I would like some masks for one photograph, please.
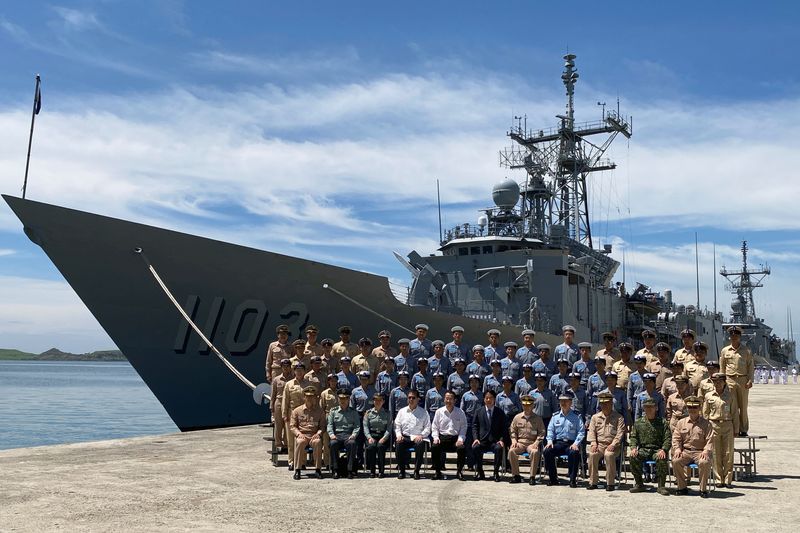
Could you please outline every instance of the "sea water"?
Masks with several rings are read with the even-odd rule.
[[[0,361],[0,449],[89,441],[168,433],[179,431],[164,409],[130,364],[125,362]]]

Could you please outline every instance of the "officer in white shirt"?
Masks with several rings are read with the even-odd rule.
[[[441,470],[445,460],[446,451],[455,451],[457,455],[457,479],[464,481],[463,470],[465,460],[466,448],[464,444],[466,439],[467,423],[466,415],[461,408],[455,406],[456,397],[454,391],[446,391],[444,400],[446,404],[436,411],[431,425],[432,447],[432,460],[435,471],[434,479],[444,479]]]
[[[404,479],[406,467],[409,460],[410,449],[415,448],[415,464],[414,479],[420,479],[420,471],[423,461],[426,443],[431,431],[431,421],[427,411],[418,404],[420,399],[418,391],[410,389],[407,396],[408,405],[398,411],[394,424],[396,440],[396,453],[400,471],[397,479]]]

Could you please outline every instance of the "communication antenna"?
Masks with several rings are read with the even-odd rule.
[[[440,245],[442,244],[443,240],[442,225],[441,210],[440,189],[439,184],[439,180],[436,178],[437,196],[438,215],[439,229],[439,237]]]

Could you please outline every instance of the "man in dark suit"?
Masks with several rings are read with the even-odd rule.
[[[494,452],[494,481],[500,482],[499,469],[505,457],[504,439],[506,435],[507,426],[504,413],[495,404],[496,393],[490,389],[484,393],[484,406],[478,408],[475,417],[472,429],[472,436],[473,440],[472,447],[473,460],[476,467],[475,480],[485,480],[483,469],[483,454],[488,451]]]

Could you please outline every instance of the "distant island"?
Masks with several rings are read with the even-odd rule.
[[[23,360],[46,361],[128,361],[120,350],[106,350],[80,354],[75,354],[62,351],[56,348],[52,348],[39,354],[30,353],[12,349],[6,349],[0,348],[0,360]]]

